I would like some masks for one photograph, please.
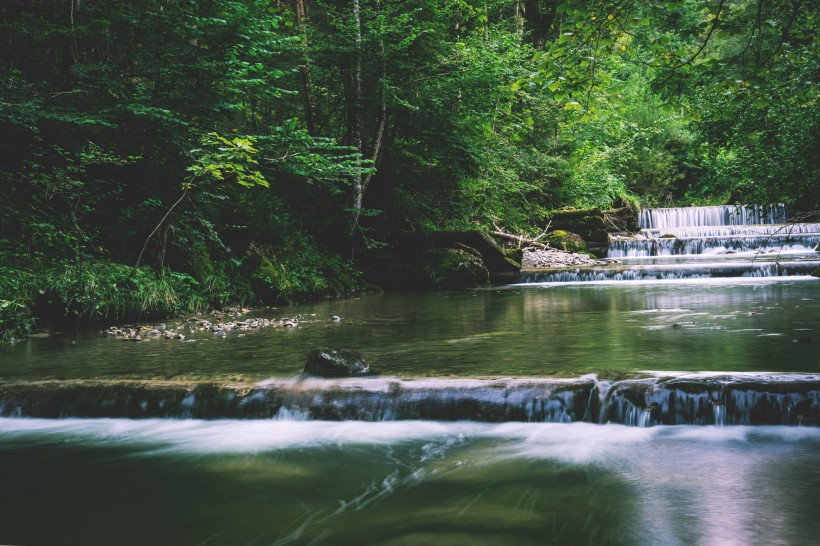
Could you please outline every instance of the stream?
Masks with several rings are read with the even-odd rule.
[[[688,544],[815,544],[820,532],[817,510],[820,469],[820,280],[807,274],[820,264],[820,255],[813,251],[820,225],[787,223],[785,208],[775,207],[708,207],[644,211],[641,235],[611,243],[610,256],[619,262],[602,268],[527,271],[508,285],[466,291],[374,295],[252,312],[262,318],[299,317],[299,327],[231,331],[222,336],[185,319],[167,319],[167,327],[185,334],[185,340],[157,338],[134,344],[95,331],[62,333],[0,347],[0,544],[379,544],[383,545]],[[352,348],[364,354],[379,375],[354,379],[311,379],[300,374],[308,351],[321,346]],[[791,231],[781,246],[774,243],[785,227]]]

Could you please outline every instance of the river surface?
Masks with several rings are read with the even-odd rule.
[[[290,418],[270,420],[0,418],[0,544],[240,544],[525,545],[548,544],[816,544],[820,531],[820,428],[777,426],[658,426],[642,428],[611,424],[438,421],[301,421]],[[639,371],[820,372],[820,280],[804,277],[516,285],[483,290],[369,296],[253,313],[271,318],[302,316],[298,327],[218,334],[184,327],[187,339],[125,342],[95,332],[65,333],[2,348],[0,380],[101,378],[230,379],[253,381],[298,377],[308,351],[322,345],[360,350],[383,376],[411,379],[534,377],[620,376]]]
[[[376,295],[253,313],[272,318],[302,316],[298,328],[273,328],[219,335],[185,328],[185,341],[158,339],[134,344],[93,332],[62,334],[43,339],[32,339],[0,350],[0,379],[141,378],[184,379],[221,378],[256,381],[272,377],[293,377],[301,372],[309,350],[323,346],[359,350],[382,375],[402,377],[573,377],[592,372],[602,376],[642,370],[681,371],[759,371],[820,372],[820,343],[797,343],[801,337],[820,338],[820,281],[810,277],[747,279],[695,279],[678,281],[519,285],[492,289],[433,293]],[[330,322],[331,315],[341,316],[341,322]],[[183,322],[166,321],[170,328]]]

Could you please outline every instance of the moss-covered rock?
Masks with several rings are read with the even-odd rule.
[[[514,266],[520,269],[523,258],[524,253],[523,249],[517,248],[511,248],[505,250],[506,260]]]
[[[602,214],[609,232],[614,233],[634,233],[639,231],[640,227],[638,221],[638,208],[631,206],[625,206],[602,211]]]
[[[432,288],[469,288],[490,285],[489,273],[481,258],[474,253],[461,248],[437,248],[426,251],[422,254],[419,267],[423,283]]]
[[[549,245],[558,249],[571,252],[578,252],[586,249],[586,243],[580,235],[563,230],[557,230],[548,234],[546,239]]]
[[[561,210],[553,212],[551,218],[551,227],[556,230],[561,230],[566,231],[580,235],[583,240],[587,242],[608,242],[609,238],[609,234],[607,230],[602,211],[599,209],[573,209],[571,210]]]

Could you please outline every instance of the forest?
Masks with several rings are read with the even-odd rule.
[[[77,325],[234,305],[249,306],[348,294],[368,287],[368,256],[389,247],[401,232],[500,228],[527,237],[542,232],[558,209],[764,203],[785,203],[792,214],[819,210],[816,3],[798,0],[576,0],[131,0],[4,0],[0,16],[0,337],[16,339],[48,321]]]

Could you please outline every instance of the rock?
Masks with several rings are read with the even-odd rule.
[[[334,322],[340,322],[341,320],[342,319],[338,316],[334,315],[331,317],[331,321]]]
[[[549,245],[560,250],[572,252],[577,252],[586,249],[586,243],[580,235],[563,230],[555,230],[547,235],[546,239]]]
[[[638,219],[637,209],[632,206],[627,202],[619,198],[617,205],[621,205],[616,208],[602,211],[602,213],[607,229],[610,233],[634,233],[640,230]]]
[[[816,268],[810,275],[818,278],[820,278],[820,268]]]
[[[539,269],[555,267],[561,268],[579,266],[584,266],[607,265],[610,261],[597,260],[593,259],[586,255],[567,252],[555,249],[549,249],[527,248],[524,252],[522,263],[522,267],[526,269]]]
[[[557,230],[563,230],[578,234],[587,242],[600,242],[607,243],[609,240],[609,234],[606,228],[602,211],[599,209],[567,209],[552,212],[551,219],[551,227]]]
[[[515,248],[505,249],[506,258],[520,269],[523,259],[524,253],[523,249]]]
[[[457,248],[438,248],[429,250],[423,253],[420,260],[420,272],[425,284],[432,288],[441,289],[470,288],[490,285],[489,272],[480,257],[473,252]]]
[[[352,350],[342,349],[336,349],[320,348],[311,351],[308,355],[307,361],[304,368],[304,373],[325,377],[346,377],[366,375],[370,373],[370,369],[369,365],[361,354]]]

